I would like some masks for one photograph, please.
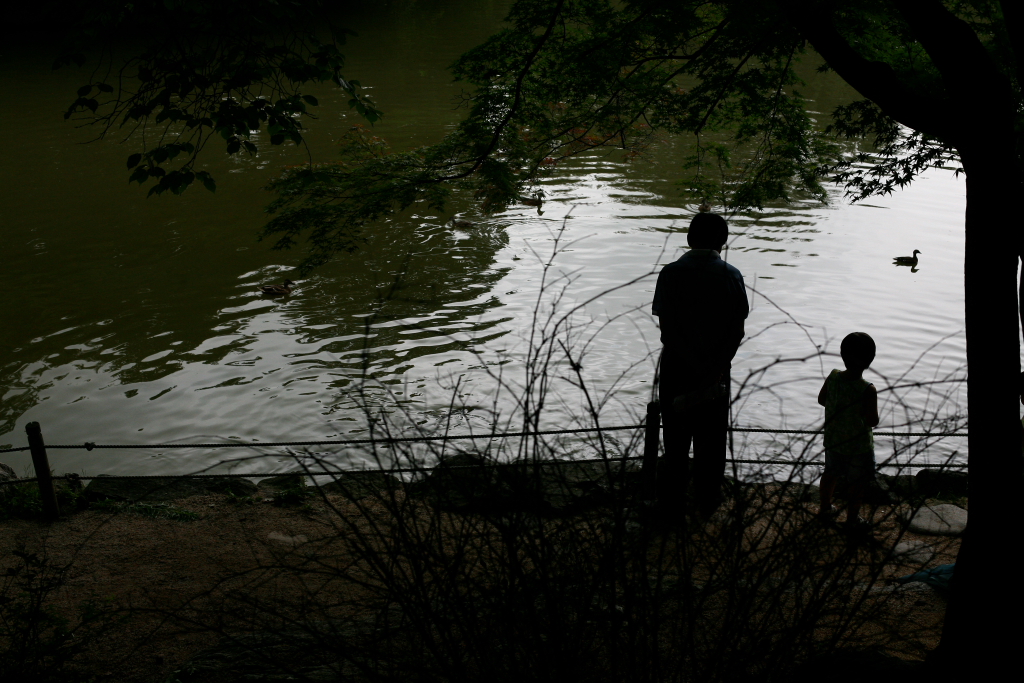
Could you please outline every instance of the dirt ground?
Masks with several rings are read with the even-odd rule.
[[[200,515],[190,522],[151,518],[137,514],[90,511],[77,512],[51,525],[19,520],[0,521],[0,574],[18,562],[12,551],[19,549],[42,556],[52,565],[67,568],[54,604],[70,615],[84,599],[99,599],[103,604],[132,609],[131,616],[93,644],[86,655],[102,679],[148,683],[163,681],[195,653],[217,640],[197,617],[191,625],[187,614],[209,614],[209,605],[231,591],[255,595],[317,594],[320,599],[344,601],[347,596],[330,594],[330,586],[310,589],[308,572],[292,586],[287,567],[309,567],[328,555],[333,563],[344,562],[343,534],[337,523],[338,515],[362,515],[353,504],[336,496],[316,500],[300,508],[277,507],[262,499],[243,505],[223,495],[204,495],[177,501],[173,505]],[[895,648],[895,655],[913,659],[937,644],[946,601],[933,590],[903,592],[892,601],[894,619],[903,620],[913,642]],[[906,534],[901,539],[930,544],[936,553],[928,566],[954,562],[959,540]],[[876,509],[874,537],[894,541],[901,530],[890,508]],[[920,568],[896,561],[886,568],[880,584]]]

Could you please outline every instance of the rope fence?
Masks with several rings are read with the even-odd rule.
[[[647,419],[645,423],[636,425],[571,429],[405,437],[374,437],[359,439],[305,441],[147,444],[99,444],[95,443],[44,445],[40,425],[36,421],[26,425],[29,446],[0,449],[0,454],[31,451],[36,477],[0,482],[0,486],[33,482],[38,482],[43,504],[44,517],[52,521],[59,517],[53,479],[91,480],[98,479],[261,478],[279,476],[283,473],[245,473],[170,475],[107,475],[81,476],[76,474],[55,476],[51,473],[47,453],[48,449],[74,450],[119,449],[191,449],[304,447],[309,446],[346,446],[465,440],[488,440],[523,437],[645,430],[644,452],[642,456],[627,456],[613,459],[617,461],[642,460],[641,472],[648,480],[648,486],[653,488],[653,479],[657,463],[661,428],[659,403],[653,401],[647,405]],[[824,464],[819,460],[786,460],[726,458],[727,463],[773,465],[800,467]],[[383,471],[389,473],[420,473],[434,468],[424,467],[403,468],[397,467],[379,470],[302,471],[305,476],[336,476],[364,471]],[[822,430],[794,430],[753,427],[729,427],[729,432],[799,435],[820,435]],[[875,436],[920,438],[968,437],[964,432],[875,432]],[[967,468],[963,463],[917,463],[883,462],[877,467],[916,468]],[[607,462],[603,459],[585,460],[553,460],[536,463],[545,466],[586,462]],[[497,463],[496,466],[514,466],[518,463]]]
[[[620,431],[645,429],[646,424],[592,428],[477,434],[407,437],[387,437],[341,440],[266,442],[251,442],[136,444],[99,444],[95,443],[46,445],[47,449],[81,450],[142,448],[146,449],[233,448],[259,448],[334,445],[359,445],[464,440],[475,440]],[[874,436],[919,438],[968,437],[966,432],[883,432],[875,431]],[[823,430],[790,430],[748,427],[729,427],[726,431],[744,433],[823,435]],[[30,446],[0,449],[0,454],[30,450]]]
[[[51,480],[77,480],[84,481],[100,479],[111,480],[182,479],[211,479],[234,478],[256,479],[283,476],[327,476],[334,477],[371,472],[390,474],[419,473],[436,469],[432,467],[404,468],[399,467],[382,469],[351,469],[328,471],[304,470],[300,472],[247,473],[197,474],[171,475],[164,474],[150,475],[79,475],[75,474],[53,475]],[[812,466],[824,466],[824,460],[797,461],[727,458],[725,462],[741,464],[778,465],[797,467]],[[880,463],[876,467],[901,468],[946,468],[961,469],[968,468],[966,464],[950,463]],[[603,459],[557,460],[540,461],[532,464],[543,466],[577,465],[585,463],[596,463],[607,462]],[[36,477],[0,481],[0,486],[36,482]],[[609,458],[608,461],[635,461],[642,460],[644,456],[628,456],[616,458]],[[488,467],[518,467],[523,463],[492,463]],[[475,469],[478,465],[448,465],[453,469]]]

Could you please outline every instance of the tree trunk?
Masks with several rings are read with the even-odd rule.
[[[1012,670],[1011,660],[1018,645],[1023,592],[1020,587],[997,579],[997,572],[1016,565],[1018,525],[1013,504],[1021,486],[1021,455],[1018,383],[1020,368],[1017,286],[1018,219],[1014,199],[1020,195],[1015,158],[993,141],[1001,138],[991,127],[978,143],[960,151],[967,177],[966,245],[964,273],[967,334],[970,504],[971,541],[961,546],[943,636],[936,658],[975,677],[995,676],[1001,671]],[[1004,129],[1008,139],[1013,139],[1012,125]]]
[[[1017,647],[1024,594],[1014,579],[1000,580],[996,572],[1017,567],[1019,533],[1012,505],[1022,484],[1020,425],[1018,417],[1020,358],[1017,259],[1021,252],[1016,204],[1022,185],[1017,155],[1019,147],[1015,126],[1020,99],[1005,72],[993,59],[994,53],[968,25],[939,0],[895,0],[891,4],[941,75],[942,89],[909,84],[894,70],[859,53],[836,28],[833,8],[842,3],[784,3],[793,22],[842,78],[898,122],[956,147],[967,175],[964,282],[967,333],[970,506],[970,541],[961,545],[942,641],[933,659],[944,666],[935,672],[946,677],[969,673],[973,679],[995,678],[1017,668],[1011,660]],[[1011,39],[1020,39],[1019,31],[1011,31]]]

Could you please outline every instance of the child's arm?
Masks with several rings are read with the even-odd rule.
[[[880,423],[877,406],[877,393],[875,387],[870,383],[864,393],[864,397],[862,407],[862,416],[865,422],[868,427],[875,427]]]
[[[826,379],[821,388],[818,395],[817,400],[818,404],[822,406],[826,406],[828,380]]]

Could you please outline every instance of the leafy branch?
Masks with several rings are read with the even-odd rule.
[[[791,30],[784,43],[767,39],[760,26],[736,21],[726,6],[708,5],[702,13],[669,23],[660,3],[634,3],[618,9],[603,1],[565,2],[550,0],[515,3],[508,17],[509,26],[461,57],[452,67],[453,74],[472,89],[463,97],[470,111],[457,128],[437,144],[396,154],[362,128],[351,131],[342,145],[340,162],[289,169],[268,188],[279,195],[268,210],[277,214],[264,229],[264,238],[275,237],[277,248],[290,248],[305,233],[311,250],[299,267],[304,272],[327,261],[334,252],[356,249],[366,224],[388,217],[420,200],[440,212],[453,191],[464,190],[476,197],[485,212],[498,211],[523,198],[530,186],[567,159],[605,148],[618,148],[629,158],[643,157],[662,133],[704,132],[731,136],[733,144],[749,144],[757,153],[741,182],[730,190],[729,202],[755,206],[785,195],[794,181],[820,198],[825,194],[812,170],[825,150],[804,109],[804,101],[791,87],[796,81],[792,66],[801,41]]]
[[[154,182],[149,194],[183,193],[196,179],[212,192],[217,185],[209,172],[195,169],[201,152],[210,141],[223,140],[225,153],[258,155],[257,135],[265,129],[271,145],[303,144],[303,117],[316,118],[311,109],[320,105],[316,97],[301,90],[306,84],[333,83],[349,94],[349,106],[372,123],[382,115],[356,81],[343,79],[344,56],[338,49],[350,32],[323,24],[318,14],[319,2],[303,2],[282,6],[270,0],[256,3],[232,1],[210,5],[182,0],[148,1],[119,8],[109,2],[111,12],[98,12],[74,42],[65,49],[53,67],[87,63],[87,47],[97,54],[91,82],[80,87],[64,116],[99,128],[98,139],[120,130],[140,150],[128,156],[129,182]],[[108,44],[127,33],[145,37],[147,49],[122,62]]]
[[[847,188],[847,195],[858,201],[874,195],[888,194],[907,185],[928,168],[952,166],[957,174],[962,173],[959,154],[950,144],[935,139],[924,133],[907,129],[885,114],[870,100],[862,100],[837,108],[833,113],[833,122],[826,128],[827,133],[838,138],[868,140],[874,150],[851,153],[819,168],[820,175]]]

